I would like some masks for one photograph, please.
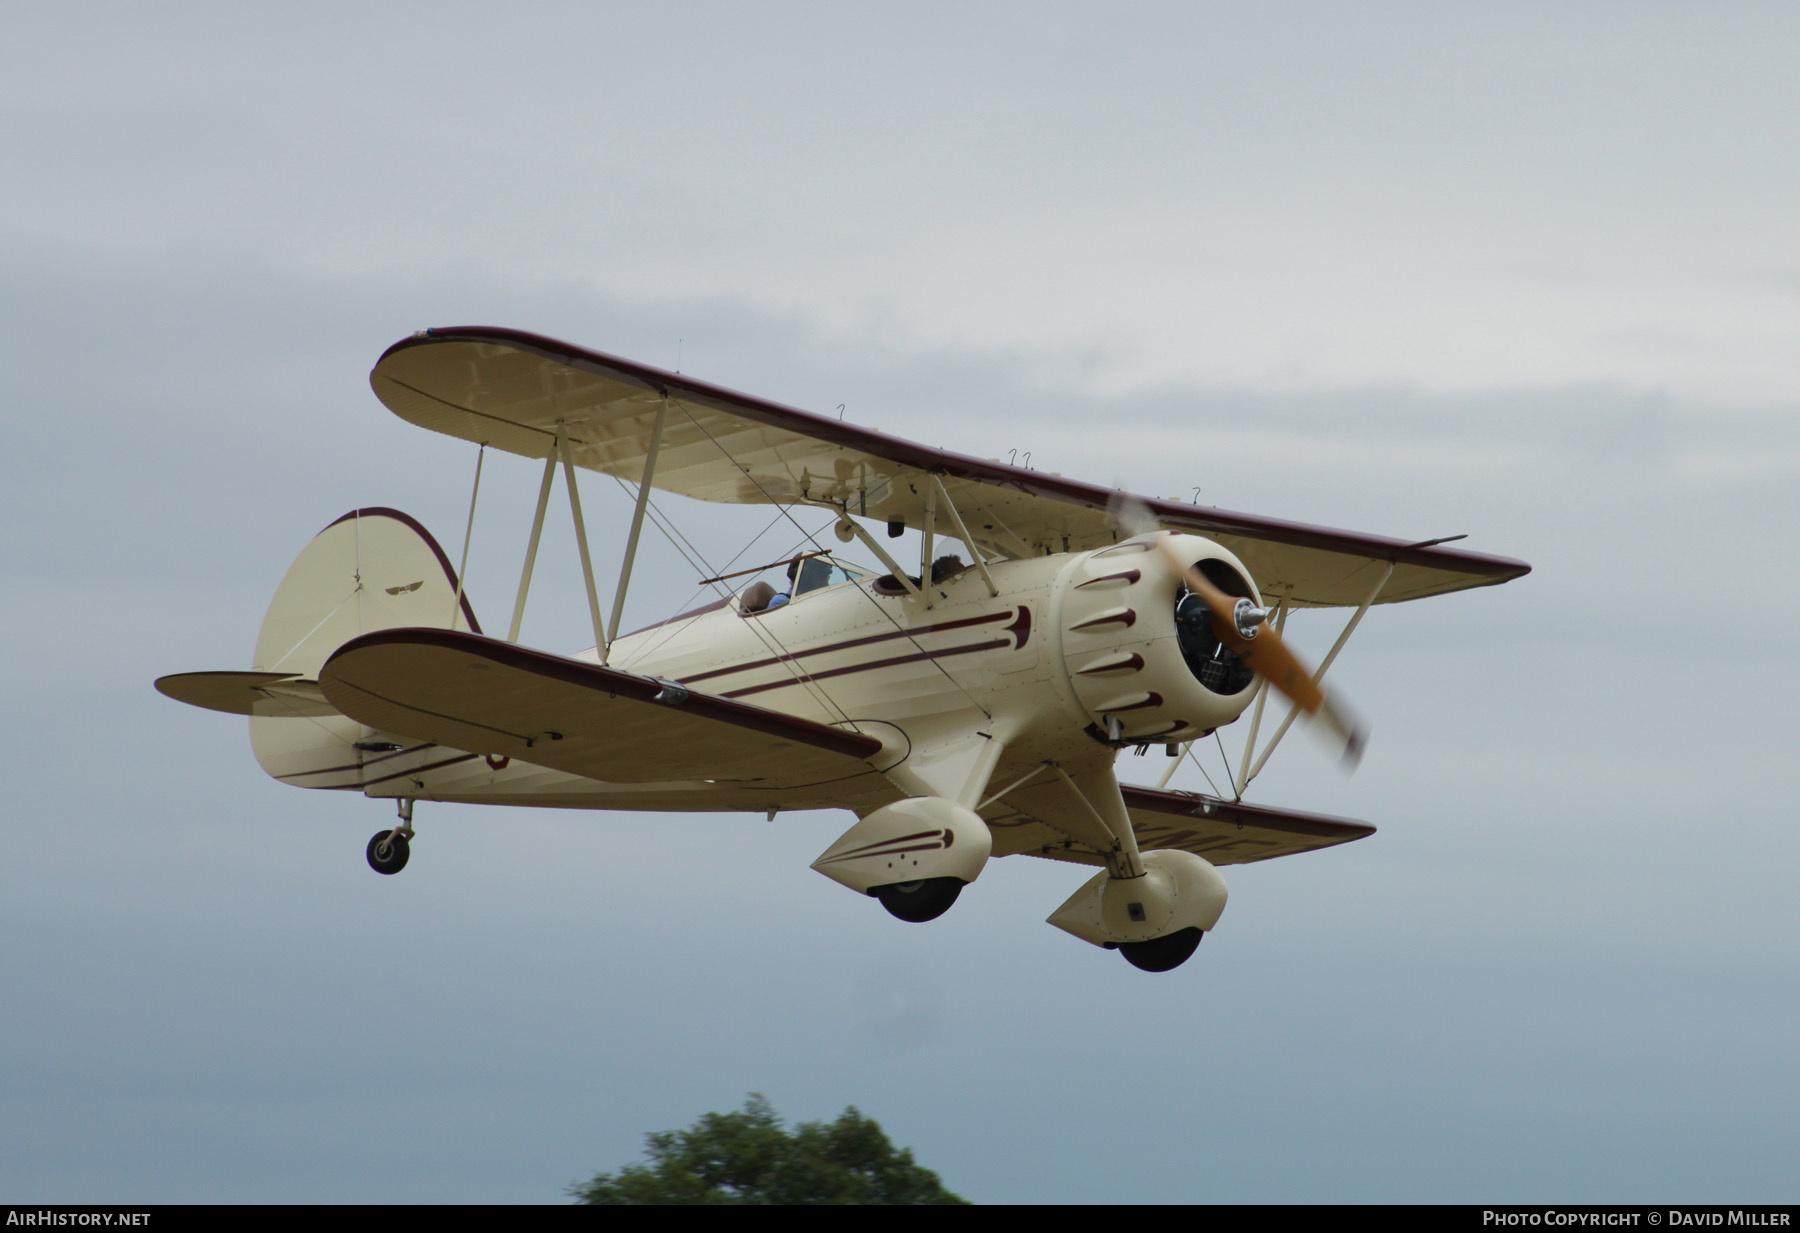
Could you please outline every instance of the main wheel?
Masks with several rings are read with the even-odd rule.
[[[1118,949],[1133,966],[1145,971],[1160,972],[1171,970],[1181,965],[1194,953],[1204,934],[1199,928],[1190,927],[1162,937],[1145,941],[1120,943]]]
[[[369,866],[380,874],[391,875],[399,872],[406,866],[409,856],[409,843],[405,836],[390,830],[385,830],[376,833],[369,842],[366,853]]]
[[[874,887],[871,891],[890,914],[904,921],[919,923],[934,919],[943,914],[954,904],[965,884],[961,879],[946,876]]]

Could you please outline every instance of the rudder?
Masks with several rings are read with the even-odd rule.
[[[455,571],[441,546],[419,522],[398,510],[377,507],[353,510],[324,528],[294,560],[272,599],[256,642],[254,669],[259,672],[281,672],[314,681],[325,660],[347,640],[375,630],[408,627],[451,628],[481,632],[466,593],[458,601]],[[252,745],[260,765],[270,775],[299,787],[360,787],[370,751],[358,746],[369,733],[353,720],[335,714],[302,718],[251,717]]]

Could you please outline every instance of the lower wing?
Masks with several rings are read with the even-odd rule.
[[[1192,794],[1119,785],[1141,849],[1179,849],[1195,853],[1215,865],[1249,863],[1333,846],[1372,835],[1376,828],[1365,823],[1322,815],[1217,800]],[[983,814],[995,836],[994,854],[1027,854],[1097,866],[1105,863],[1102,854],[1070,836],[1081,831],[1080,804],[1071,799],[1060,783],[1052,781],[1014,791]]]
[[[323,698],[344,715],[382,731],[403,733],[471,753],[505,757],[597,780],[625,784],[697,779],[770,788],[807,785],[863,774],[882,762],[883,742],[875,737],[688,689],[671,682],[548,654],[462,631],[416,628],[375,632],[347,641],[319,671]]]

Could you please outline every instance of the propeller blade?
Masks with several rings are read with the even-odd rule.
[[[1359,762],[1368,737],[1367,728],[1360,724],[1317,683],[1311,670],[1289,649],[1268,620],[1269,610],[1256,608],[1250,601],[1226,594],[1192,565],[1181,560],[1169,536],[1156,535],[1156,549],[1177,572],[1190,592],[1200,597],[1213,615],[1212,630],[1221,643],[1245,660],[1251,669],[1323,727],[1339,747],[1343,762],[1352,767]],[[1159,530],[1144,508],[1123,502],[1113,512],[1123,528],[1136,535]]]

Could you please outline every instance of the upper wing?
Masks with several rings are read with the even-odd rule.
[[[1117,538],[1107,510],[1114,491],[1040,472],[938,450],[529,333],[489,327],[428,329],[387,349],[370,375],[373,390],[394,413],[423,427],[537,459],[551,455],[561,425],[577,465],[636,481],[642,474],[657,413],[669,407],[653,486],[712,502],[817,504],[921,526],[931,474],[938,475],[973,536],[992,549],[1012,557],[1099,547]],[[1395,566],[1378,600],[1387,603],[1507,581],[1530,571],[1516,560],[1139,497],[1161,525],[1207,534],[1241,557],[1271,599],[1285,593],[1295,606],[1355,605],[1363,602],[1382,568]]]
[[[352,639],[335,652],[320,671],[323,696],[344,714],[381,731],[400,732],[468,752],[505,757],[611,783],[643,783],[690,779],[749,782],[759,787],[800,787],[867,773],[883,742],[875,738],[684,688],[669,682],[547,654],[470,633],[436,629],[385,630]]]
[[[1247,863],[1314,850],[1356,840],[1374,833],[1376,828],[1365,823],[1296,811],[1220,801],[1189,794],[1123,785],[1119,786],[1141,849],[1176,848],[1196,853],[1215,865]],[[1101,854],[1071,840],[1069,830],[1077,829],[1073,811],[1080,808],[1058,783],[1050,782],[1015,791],[982,814],[995,834],[995,854],[1029,854],[1091,865],[1104,864]]]

